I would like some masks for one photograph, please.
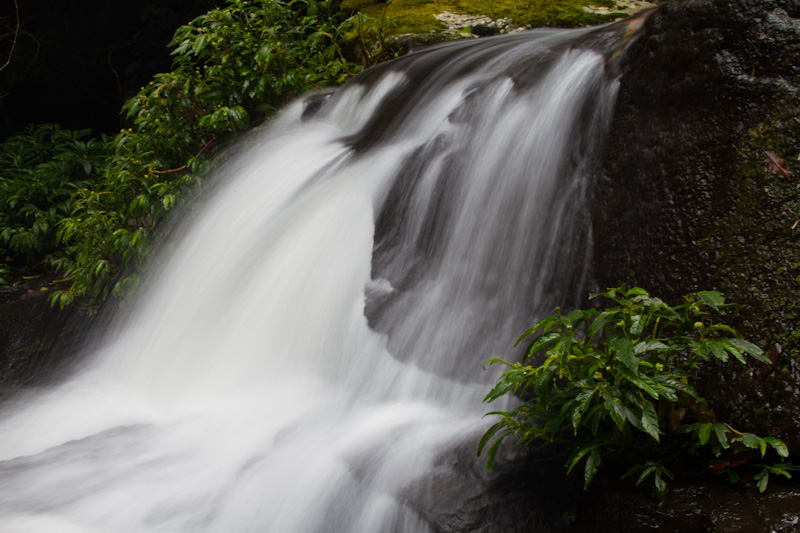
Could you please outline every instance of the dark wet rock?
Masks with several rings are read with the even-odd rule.
[[[551,454],[525,455],[521,449],[508,446],[501,450],[502,460],[497,463],[494,475],[490,476],[486,471],[484,458],[478,459],[475,454],[475,444],[481,435],[475,435],[475,440],[464,443],[443,453],[431,474],[405,492],[403,499],[422,516],[437,533],[527,533],[533,531],[548,531],[562,523],[564,517],[574,510],[572,503],[578,502],[578,486],[565,478],[561,459]]]
[[[592,206],[596,288],[636,284],[675,304],[689,291],[716,289],[744,307],[728,317],[744,335],[765,347],[782,345],[775,365],[708,364],[704,370],[702,389],[719,418],[746,430],[785,439],[795,457],[800,456],[800,330],[800,224],[800,194],[798,190],[800,129],[800,3],[796,0],[665,1],[648,20],[644,37],[634,44],[622,82],[614,124]],[[474,485],[462,482],[453,471],[439,471],[431,486],[462,487],[457,502],[439,498],[418,507],[437,531],[704,532],[800,532],[800,490],[797,483],[771,479],[767,492],[761,494],[746,468],[736,486],[711,473],[688,469],[674,483],[661,509],[646,482],[639,487],[606,469],[585,493],[576,479],[563,478],[563,462],[552,458],[550,466],[541,458],[513,462],[515,474],[506,471],[487,481],[473,474]],[[790,182],[767,171],[763,150],[772,150],[785,159],[795,174]],[[509,517],[523,517],[522,525]]]
[[[710,364],[705,368],[704,391],[719,417],[745,430],[782,437],[794,452],[800,455],[800,434],[795,427],[800,415],[800,373],[795,359],[800,353],[800,334],[795,333],[800,320],[800,238],[793,224],[800,216],[797,185],[769,172],[764,162],[764,150],[772,150],[793,163],[800,145],[800,129],[796,118],[800,109],[800,2],[787,0],[687,1],[664,2],[648,22],[646,38],[638,40],[629,69],[624,76],[606,160],[597,187],[594,211],[596,274],[598,289],[622,284],[639,285],[674,303],[683,293],[714,288],[745,307],[729,318],[744,335],[765,347],[780,343],[783,352],[775,367]]]
[[[750,482],[734,486],[709,474],[694,474],[673,482],[665,503],[660,509],[655,505],[652,496],[631,482],[623,483],[614,480],[604,481],[583,499],[573,525],[568,528],[555,530],[576,533],[615,533],[621,531],[640,533],[656,531],[660,533],[729,533],[738,532],[759,533],[800,532],[800,488],[775,482],[766,493],[760,494]]]
[[[0,367],[0,401],[23,387],[42,384],[60,374],[75,358],[83,341],[85,327],[89,320],[85,313],[73,307],[62,311],[51,306],[47,299],[49,293],[54,287],[48,279],[38,278],[0,290]]]
[[[449,41],[467,38],[471,38],[471,36],[462,34],[447,32],[436,32],[438,33],[415,34],[404,34],[391,37],[387,39],[387,47],[394,52],[395,56],[401,56],[406,54],[426,47],[431,45]]]

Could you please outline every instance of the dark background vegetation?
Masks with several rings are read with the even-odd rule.
[[[120,109],[125,100],[131,97],[157,73],[170,70],[171,59],[167,45],[176,28],[223,2],[218,0],[38,0],[6,0],[0,4],[0,64],[8,62],[0,73],[0,141],[18,133],[29,123],[55,122],[68,129],[90,128],[96,132],[113,133],[122,127]]]

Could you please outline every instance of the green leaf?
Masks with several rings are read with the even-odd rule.
[[[487,454],[487,469],[491,474],[495,462],[498,451],[502,443],[508,435],[507,433],[498,437],[495,441],[490,447]]]
[[[598,448],[596,447],[591,450],[585,466],[584,477],[584,490],[586,490],[596,473],[601,463],[601,457]]]
[[[624,367],[618,367],[618,371],[620,375],[635,385],[640,389],[646,392],[654,399],[659,399],[659,394],[655,388],[651,379],[643,374],[635,375],[628,369]]]
[[[591,446],[583,448],[573,455],[567,470],[567,475],[569,475],[574,468],[586,454],[590,453],[595,447],[599,446],[599,443]]]
[[[658,442],[660,441],[658,423],[656,411],[653,403],[643,398],[643,404],[642,425],[647,433],[655,440]]]
[[[507,426],[507,422],[505,418],[504,419],[496,423],[489,428],[484,434],[480,440],[478,446],[477,451],[477,455],[480,456],[484,448],[494,435]],[[508,416],[508,413],[502,413],[506,416]]]
[[[635,337],[639,337],[642,333],[646,324],[645,316],[639,314],[631,317],[631,326],[629,330],[630,334]]]
[[[719,311],[719,306],[723,305],[725,300],[722,294],[716,291],[703,291],[695,294],[702,300],[703,304],[704,303],[716,311]]]
[[[751,342],[737,338],[726,339],[728,343],[736,347],[760,361],[771,365],[769,358],[765,356],[763,350]]]
[[[701,445],[705,445],[709,441],[713,427],[713,423],[700,423],[696,425],[699,426],[698,432],[698,437]]]
[[[560,320],[560,316],[557,309],[555,314],[548,317],[537,322],[530,328],[525,331],[517,340],[513,346],[516,346],[523,340],[529,336],[534,332],[541,329],[547,329],[553,324]],[[536,342],[535,338],[533,342]]]
[[[543,349],[548,348],[553,344],[559,342],[562,338],[562,334],[557,332],[550,332],[537,336],[528,347],[524,359],[526,360],[534,356]],[[520,341],[525,337],[523,336]]]
[[[572,410],[572,422],[574,433],[574,435],[577,435],[578,427],[583,414],[586,410],[597,389],[593,388],[594,389],[586,389],[581,391],[575,398],[576,407]]]
[[[710,340],[705,343],[708,348],[714,355],[716,357],[723,362],[728,362],[728,356],[722,344],[712,340]]]
[[[736,441],[740,442],[747,447],[754,449],[758,447],[759,443],[762,439],[758,436],[754,434],[745,432],[741,436],[731,439],[732,441]]]
[[[633,350],[634,354],[638,356],[644,353],[652,351],[662,351],[671,349],[667,344],[657,340],[650,340],[648,341],[640,341],[635,345]]]
[[[761,493],[765,492],[769,482],[769,472],[768,467],[766,467],[755,475],[753,479],[757,481],[757,487]]]
[[[654,472],[655,472],[657,468],[654,464],[650,466],[646,467],[642,472],[635,484],[636,485],[638,486],[643,481],[650,475]]]
[[[602,387],[602,392],[604,403],[606,410],[620,431],[623,429],[625,421],[624,411],[622,409],[619,399],[613,398],[608,391],[606,387]]]
[[[634,372],[638,371],[639,358],[634,355],[632,342],[623,337],[614,339],[611,344],[616,354],[616,358]]]
[[[788,448],[785,443],[781,440],[774,437],[766,437],[762,440],[767,443],[781,456],[785,458],[789,456]]]
[[[718,422],[713,424],[713,429],[718,441],[723,448],[728,448],[728,442],[727,437],[728,429],[726,425]]]
[[[659,501],[659,507],[661,507],[665,501],[668,490],[666,482],[662,479],[660,471],[656,471],[654,479],[654,483],[657,497]]]
[[[597,315],[587,329],[587,333],[589,337],[593,336],[602,329],[605,325],[616,321],[616,314],[612,312],[607,310]]]
[[[699,399],[699,395],[695,389],[690,385],[681,381],[676,380],[672,379],[664,379],[662,383],[667,386],[685,393],[695,399]]]
[[[773,474],[781,475],[788,479],[791,479],[792,477],[791,473],[785,469],[779,466],[770,466],[770,472]]]

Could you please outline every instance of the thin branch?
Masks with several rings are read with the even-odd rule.
[[[11,42],[12,44],[8,57],[4,64],[0,67],[0,71],[7,67],[10,63],[13,55],[20,29],[19,6],[17,0],[13,0],[15,8],[16,24],[14,31],[14,35]]]
[[[198,157],[207,149],[217,144],[217,137],[214,137],[203,145],[199,151],[193,157],[193,159]],[[155,174],[164,174],[177,172],[183,170],[187,168],[188,164],[184,164],[179,167],[167,170],[157,170],[151,171]]]

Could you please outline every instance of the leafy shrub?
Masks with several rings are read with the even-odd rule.
[[[22,133],[8,139],[0,146],[0,251],[0,284],[6,284],[10,263],[13,267],[33,270],[45,268],[62,256],[57,237],[57,229],[62,220],[70,214],[74,207],[74,193],[80,189],[93,186],[97,182],[105,162],[106,148],[103,140],[90,138],[90,130],[75,131],[63,129],[53,123],[27,127]]]
[[[624,476],[638,475],[637,484],[652,476],[658,498],[663,503],[667,490],[666,479],[673,475],[666,465],[703,449],[712,451],[714,469],[738,480],[734,465],[747,462],[756,451],[764,458],[769,449],[783,460],[789,453],[783,441],[739,431],[715,419],[705,400],[700,396],[693,383],[699,364],[712,358],[725,362],[732,357],[744,364],[748,357],[769,364],[761,349],[740,337],[734,329],[716,321],[722,311],[729,307],[720,293],[711,291],[688,294],[682,304],[671,307],[639,288],[627,290],[624,286],[599,294],[617,304],[604,310],[575,310],[566,315],[557,313],[537,323],[519,339],[530,341],[522,363],[509,363],[497,358],[489,362],[509,366],[484,401],[491,402],[512,393],[525,400],[511,411],[494,411],[502,418],[485,433],[479,444],[478,455],[488,446],[488,465],[491,469],[501,443],[509,436],[516,435],[524,446],[537,447],[556,444],[567,449],[567,473],[584,462],[584,487],[588,487],[604,458],[630,465]],[[757,478],[759,488],[764,491],[770,473],[787,476],[794,466],[782,463],[762,466]]]
[[[68,249],[55,265],[72,281],[71,289],[53,292],[52,301],[63,307],[82,295],[98,304],[110,294],[124,295],[135,286],[135,277],[125,273],[130,266],[145,259],[152,240],[158,237],[158,226],[184,194],[195,187],[208,171],[212,158],[242,130],[267,119],[278,107],[308,90],[343,82],[363,68],[346,60],[337,42],[343,32],[352,31],[353,21],[339,22],[338,15],[330,13],[328,1],[229,0],[226,6],[210,11],[177,30],[170,44],[175,57],[172,71],[158,75],[123,107],[133,126],[120,132],[108,145],[109,158],[100,181],[75,192],[72,214],[59,227],[58,236]]]

